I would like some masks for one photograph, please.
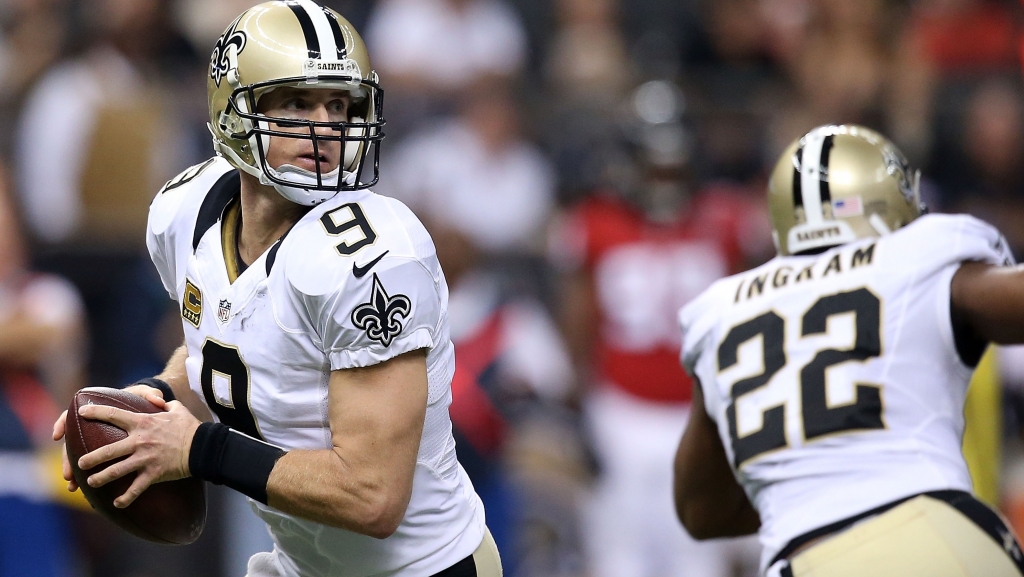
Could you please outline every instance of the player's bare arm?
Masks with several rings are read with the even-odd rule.
[[[170,386],[175,399],[179,401],[194,415],[202,421],[211,421],[212,417],[208,409],[196,393],[190,388],[185,364],[188,354],[186,346],[182,344],[172,354],[162,372],[155,377]],[[150,387],[144,389],[145,385],[135,385],[125,389],[146,398],[151,394],[159,394],[162,398],[162,393],[157,389]]]
[[[370,367],[332,371],[329,386],[329,412],[333,449],[317,451],[291,451],[278,461],[271,474],[267,488],[268,504],[282,511],[325,524],[383,539],[393,533],[401,521],[410,500],[415,465],[422,432],[427,398],[426,353],[422,348]]]
[[[1024,343],[1024,266],[1000,267],[986,263],[970,262],[962,265],[954,276],[951,283],[951,308],[954,324],[966,325],[973,333],[982,339],[1001,344]]]
[[[722,537],[740,536],[756,533],[760,526],[760,518],[741,486],[736,482],[714,423],[705,410],[701,387],[695,382],[690,418],[676,454],[674,465],[674,496],[677,514],[690,535],[699,540]]]

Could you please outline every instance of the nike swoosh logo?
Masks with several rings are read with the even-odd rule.
[[[386,250],[374,259],[365,265],[361,267],[354,262],[352,272],[356,278],[361,278],[366,275],[369,270],[381,260],[381,259],[390,251]]]

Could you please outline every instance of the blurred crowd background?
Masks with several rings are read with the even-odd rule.
[[[820,123],[859,123],[879,130],[897,143],[923,174],[923,194],[932,211],[970,212],[999,226],[1019,259],[1024,257],[1024,96],[1020,60],[1022,7],[1007,0],[325,0],[361,30],[385,90],[386,131],[378,192],[404,200],[431,229],[451,291],[450,315],[458,362],[452,410],[461,459],[483,499],[510,577],[704,577],[753,575],[758,550],[750,539],[695,547],[675,521],[669,490],[671,458],[686,418],[690,384],[679,367],[675,311],[716,279],[774,256],[763,200],[768,172],[785,145]],[[199,543],[176,548],[145,544],[118,530],[62,491],[49,425],[80,386],[120,386],[157,373],[182,336],[179,313],[167,298],[145,253],[144,234],[148,203],[165,180],[212,155],[205,90],[210,50],[222,30],[251,0],[0,0],[0,576],[241,577],[250,552],[271,547],[264,530],[236,494],[211,488],[211,521]],[[989,362],[1002,388],[979,418],[1001,426],[985,460],[1002,465],[996,500],[1021,528],[1024,517],[1024,419],[1024,354],[1009,348]]]

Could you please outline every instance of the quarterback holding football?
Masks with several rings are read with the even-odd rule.
[[[1024,557],[1013,534],[999,516],[973,496],[971,480],[961,450],[966,389],[972,373],[988,343],[1024,343],[1024,268],[1016,267],[1000,232],[968,215],[926,215],[918,193],[919,178],[893,144],[874,131],[858,126],[820,126],[786,149],[771,176],[768,203],[779,256],[758,268],[720,280],[679,312],[684,335],[683,363],[697,382],[693,412],[676,457],[675,499],[679,517],[694,537],[705,538],[758,532],[763,546],[762,567],[770,576],[1010,577],[1024,575]]]
[[[124,508],[153,483],[192,476],[233,488],[247,495],[275,539],[274,551],[255,555],[249,562],[249,577],[501,576],[501,566],[476,493],[457,460],[449,416],[454,359],[447,318],[448,291],[430,237],[408,207],[367,190],[377,181],[377,148],[383,136],[383,93],[359,33],[340,15],[309,0],[269,1],[247,10],[233,21],[214,46],[207,81],[211,131],[217,156],[180,174],[159,191],[150,209],[146,243],[164,286],[179,307],[186,340],[161,374],[129,388],[168,410],[155,414],[137,414],[102,406],[82,406],[82,417],[107,421],[129,432],[128,438],[85,455],[79,462],[83,470],[122,456],[127,458],[90,476],[89,486],[100,486],[134,471],[136,481],[114,504]],[[63,417],[55,426],[55,439],[64,433]]]

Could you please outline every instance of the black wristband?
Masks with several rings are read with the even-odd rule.
[[[267,504],[267,485],[270,474],[278,459],[285,454],[284,450],[233,430],[225,425],[217,423],[203,423],[197,429],[192,442],[189,457],[189,467],[191,475],[219,485],[224,485],[236,490],[262,503]]]
[[[172,401],[177,400],[173,390],[168,383],[160,379],[153,377],[138,380],[132,385],[146,385],[158,389],[163,393],[163,397],[165,401]]]

